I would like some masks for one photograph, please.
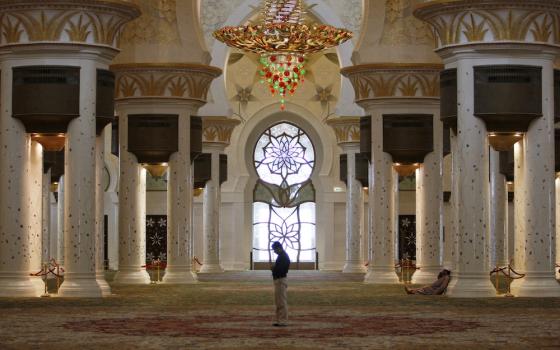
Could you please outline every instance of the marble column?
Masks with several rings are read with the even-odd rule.
[[[515,199],[509,202],[509,195],[508,193],[507,214],[507,260],[508,264],[513,264],[515,255]]]
[[[483,121],[473,115],[474,105],[474,96],[473,63],[468,60],[458,60],[457,64],[458,108],[458,122],[457,146],[454,154],[457,158],[457,199],[456,197],[458,251],[456,273],[453,277],[456,281],[448,290],[447,295],[454,297],[491,297],[496,295],[495,290],[490,281],[488,273],[489,269],[488,229],[489,185],[488,179],[489,167],[488,144],[486,126]]]
[[[56,198],[53,192],[49,192],[49,200],[50,208],[49,206],[50,222],[49,255],[49,260],[53,258],[58,261],[58,203]]]
[[[221,199],[220,170],[220,155],[224,148],[221,144],[211,144],[205,143],[203,152],[211,154],[211,178],[206,184],[204,189],[203,206],[203,264],[199,273],[218,273],[224,271],[220,262],[220,221]]]
[[[51,194],[50,190],[51,178],[51,170],[49,170],[45,173],[43,173],[42,182],[42,243],[41,262],[49,262],[51,254],[50,248],[51,236]]]
[[[111,295],[111,289],[105,279],[104,254],[105,247],[104,236],[104,188],[102,187],[103,177],[103,170],[105,166],[104,158],[105,156],[104,132],[96,136],[95,165],[95,195],[96,199],[95,206],[95,257],[96,279],[98,284],[101,289],[103,297]]]
[[[417,189],[416,198],[416,224],[417,222],[416,265],[420,268],[413,274],[412,283],[419,284],[428,284],[437,279],[438,274],[442,269],[442,222],[441,222],[443,210],[442,185],[442,166],[443,168],[442,153],[443,141],[442,136],[443,132],[441,123],[439,119],[439,114],[435,112],[433,123],[433,135],[434,151],[425,156],[424,162],[416,172]]]
[[[371,138],[372,142],[372,163],[370,164],[369,189],[369,201],[371,208],[372,245],[370,246],[371,258],[365,278],[365,283],[380,284],[394,284],[398,283],[398,277],[395,271],[394,231],[391,206],[394,194],[392,190],[393,186],[393,179],[392,156],[383,151],[383,117],[379,113],[372,116],[372,134]]]
[[[146,229],[145,225],[146,215],[146,171],[138,162],[136,156],[128,151],[128,110],[117,104],[117,109],[119,117],[119,159],[120,163],[118,216],[118,252],[119,269],[113,282],[120,284],[150,284],[150,277],[145,268],[146,260]]]
[[[556,198],[555,196],[556,204],[555,208],[556,222],[556,228],[555,226],[556,234],[556,264],[555,268],[556,278],[560,280],[560,178],[556,177],[555,184]]]
[[[29,275],[32,271],[31,260],[31,235],[29,225],[30,205],[28,201],[29,191],[29,182],[26,172],[30,157],[31,145],[22,123],[11,116],[12,94],[12,66],[2,61],[0,67],[1,80],[0,101],[1,108],[0,113],[0,189],[0,231],[0,297],[12,297],[17,296],[30,297],[39,296],[42,292],[32,280]]]
[[[64,238],[65,216],[65,181],[65,177],[66,176],[62,175],[59,180],[58,189],[57,222],[58,220],[57,231],[57,250],[56,259],[58,264],[62,266],[64,265]]]
[[[29,244],[30,252],[30,266],[32,274],[38,272],[42,269],[42,217],[43,168],[43,147],[37,142],[31,141],[30,148],[30,155],[26,177],[29,182],[29,195],[28,199],[29,207],[29,228],[30,240]],[[43,290],[44,284],[41,277],[33,277],[32,279],[38,290]]]
[[[554,119],[553,56],[548,56],[540,61],[535,60],[534,64],[542,66],[542,106],[543,116],[532,121],[522,141],[523,146],[516,150],[523,160],[522,170],[523,174],[521,179],[516,178],[516,195],[521,191],[524,204],[519,210],[523,215],[520,231],[516,233],[516,246],[520,260],[516,261],[516,265],[526,276],[513,282],[511,286],[513,295],[524,297],[560,297],[560,286],[555,279],[555,219],[554,150]],[[521,166],[515,163],[516,168]]]
[[[191,171],[192,167],[190,152],[190,116],[194,114],[194,110],[187,110],[178,117],[179,126],[178,131],[178,152],[171,155],[169,162],[167,208],[168,212],[167,243],[167,266],[165,275],[162,283],[175,284],[188,284],[197,282],[196,274],[192,270],[192,202],[193,180]]]
[[[508,260],[506,254],[507,248],[506,244],[507,240],[507,224],[506,220],[507,200],[506,177],[500,173],[500,153],[492,148],[490,150],[490,264],[491,268],[498,266],[501,267],[508,265]]]
[[[364,273],[366,270],[361,253],[361,243],[363,215],[364,209],[363,186],[368,184],[362,184],[356,178],[356,155],[360,151],[358,143],[345,143],[341,145],[343,151],[347,156],[347,180],[346,203],[346,261],[342,271],[345,273]]]
[[[95,116],[96,94],[96,66],[94,62],[84,60],[81,65],[80,76],[80,116],[69,123],[65,148],[65,225],[64,230],[65,246],[65,279],[57,295],[63,297],[102,297],[102,292],[96,280],[95,262],[96,206],[95,152],[96,142],[96,121]]]

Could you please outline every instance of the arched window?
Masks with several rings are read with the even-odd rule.
[[[315,164],[315,154],[313,145],[307,134],[295,125],[287,123],[280,123],[266,130],[259,139],[255,147],[254,156],[254,165],[259,178],[254,190],[253,201],[253,261],[258,262],[272,261],[271,242],[280,241],[293,262],[314,262],[316,249],[315,214],[315,191],[311,178]]]

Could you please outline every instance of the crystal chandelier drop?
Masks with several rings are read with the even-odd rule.
[[[262,82],[267,84],[272,94],[280,97],[281,109],[285,110],[285,98],[287,94],[293,95],[304,80],[305,72],[305,56],[339,45],[352,37],[352,32],[327,25],[312,23],[308,24],[304,23],[303,0],[266,0],[263,9],[264,23],[259,25],[250,25],[235,27],[225,27],[213,32],[215,38],[231,47],[259,54],[261,66],[259,72]]]

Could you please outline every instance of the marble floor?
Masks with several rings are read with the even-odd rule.
[[[272,327],[274,307],[270,278],[267,272],[243,272],[214,275],[200,275],[200,283],[184,286],[157,285],[135,286],[113,286],[113,296],[102,299],[66,299],[57,297],[28,299],[0,299],[0,349],[323,349],[437,349],[447,347],[462,349],[560,349],[560,298],[527,299],[523,298],[454,299],[443,296],[410,296],[405,294],[402,285],[376,286],[362,284],[360,275],[304,271],[290,272],[289,288],[290,324],[284,328]]]

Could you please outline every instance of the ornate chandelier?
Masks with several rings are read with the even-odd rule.
[[[263,9],[264,24],[222,28],[212,33],[215,38],[231,47],[259,54],[261,66],[259,72],[262,82],[267,84],[272,94],[280,96],[281,110],[285,109],[285,94],[293,95],[304,80],[305,72],[305,56],[314,53],[337,46],[351,38],[353,32],[328,25],[314,23],[304,24],[303,0],[266,0]]]

